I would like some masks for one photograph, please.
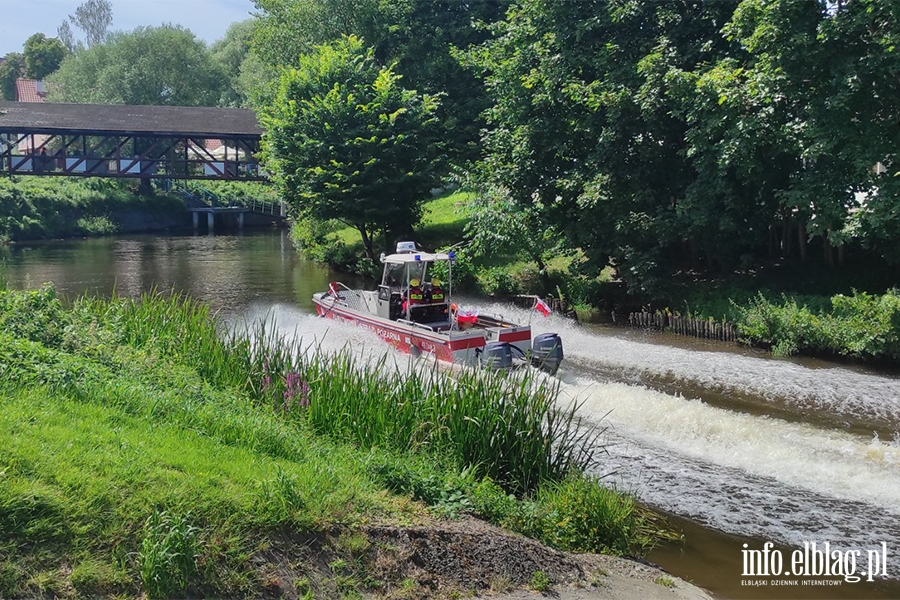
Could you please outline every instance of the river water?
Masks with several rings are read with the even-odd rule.
[[[487,306],[509,318],[531,321],[534,331],[558,331],[563,337],[567,360],[560,374],[563,401],[577,401],[587,422],[603,430],[604,451],[598,471],[609,483],[636,494],[645,503],[670,515],[673,524],[685,533],[685,542],[656,548],[648,559],[723,597],[739,598],[900,598],[900,379],[895,374],[813,360],[777,360],[764,353],[682,337],[580,325],[553,315],[549,319],[508,305]],[[71,297],[86,292],[134,296],[151,289],[176,290],[209,302],[228,320],[272,316],[281,328],[334,347],[347,343],[379,347],[380,342],[365,330],[315,318],[310,297],[334,279],[348,279],[298,258],[284,231],[232,236],[138,236],[45,242],[0,251],[10,287],[25,288],[52,281],[59,292]],[[742,550],[761,550],[767,541],[776,545],[768,557],[782,556],[782,570],[791,570],[793,553],[811,542],[843,553],[845,566],[854,557],[857,575],[886,550],[887,564],[871,582],[809,576],[745,577]],[[823,580],[840,581],[840,585],[808,585]]]

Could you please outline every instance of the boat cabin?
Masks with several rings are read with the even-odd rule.
[[[435,263],[446,261],[448,266],[447,273],[451,273],[453,253],[427,253],[416,250],[413,242],[401,242],[398,246],[398,252],[381,258],[384,268],[382,280],[377,291],[377,305],[376,314],[380,317],[396,321],[407,321],[423,325],[438,331],[450,329],[451,325],[450,304],[450,281],[444,282],[433,273]]]

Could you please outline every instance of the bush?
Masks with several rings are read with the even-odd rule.
[[[517,294],[521,292],[518,282],[506,268],[500,267],[492,267],[480,272],[478,276],[478,280],[479,286],[482,292],[488,295],[499,296],[509,296]]]
[[[743,340],[748,343],[770,347],[776,355],[786,356],[802,352],[835,354],[859,359],[900,359],[900,296],[896,289],[879,296],[866,293],[855,293],[851,296],[838,295],[831,297],[830,308],[814,311],[792,299],[784,297],[779,305],[760,294],[746,306],[739,307],[739,326]]]

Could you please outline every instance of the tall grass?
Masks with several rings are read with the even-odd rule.
[[[490,477],[514,493],[523,494],[535,491],[540,482],[561,480],[570,472],[583,470],[592,464],[594,445],[591,430],[583,427],[575,414],[576,406],[563,410],[556,407],[557,385],[528,375],[518,378],[490,372],[464,370],[453,376],[435,368],[405,371],[385,367],[384,363],[362,363],[346,352],[326,361],[314,357],[302,366],[309,387],[309,422],[315,429],[366,447],[384,446],[403,451],[421,450],[452,454],[463,465],[473,467],[477,475]]]
[[[299,351],[299,340],[280,337],[272,323],[261,322],[246,330],[234,329],[226,335],[204,305],[176,295],[152,294],[137,300],[82,299],[75,309],[99,316],[129,346],[152,347],[193,367],[206,380],[221,386],[235,386],[282,413],[303,414],[313,429],[366,448],[383,447],[394,450],[451,453],[461,464],[474,467],[479,474],[493,478],[513,493],[532,493],[541,481],[561,481],[569,472],[587,469],[593,459],[594,445],[591,430],[580,426],[574,405],[563,411],[556,406],[557,384],[527,375],[515,378],[489,372],[466,370],[454,376],[435,368],[408,371],[388,367],[385,362],[366,362],[345,351],[329,356],[317,350]]]

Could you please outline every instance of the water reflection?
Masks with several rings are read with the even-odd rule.
[[[256,303],[289,303],[312,309],[311,295],[326,288],[330,280],[339,278],[349,284],[346,274],[338,275],[299,257],[293,247],[286,231],[267,231],[253,234],[232,236],[171,236],[143,235],[77,240],[58,240],[19,245],[5,250],[6,276],[9,286],[15,288],[33,288],[52,281],[60,294],[70,298],[87,292],[109,297],[113,292],[133,297],[154,289],[165,291],[174,290],[207,302],[227,316],[237,315]]]

